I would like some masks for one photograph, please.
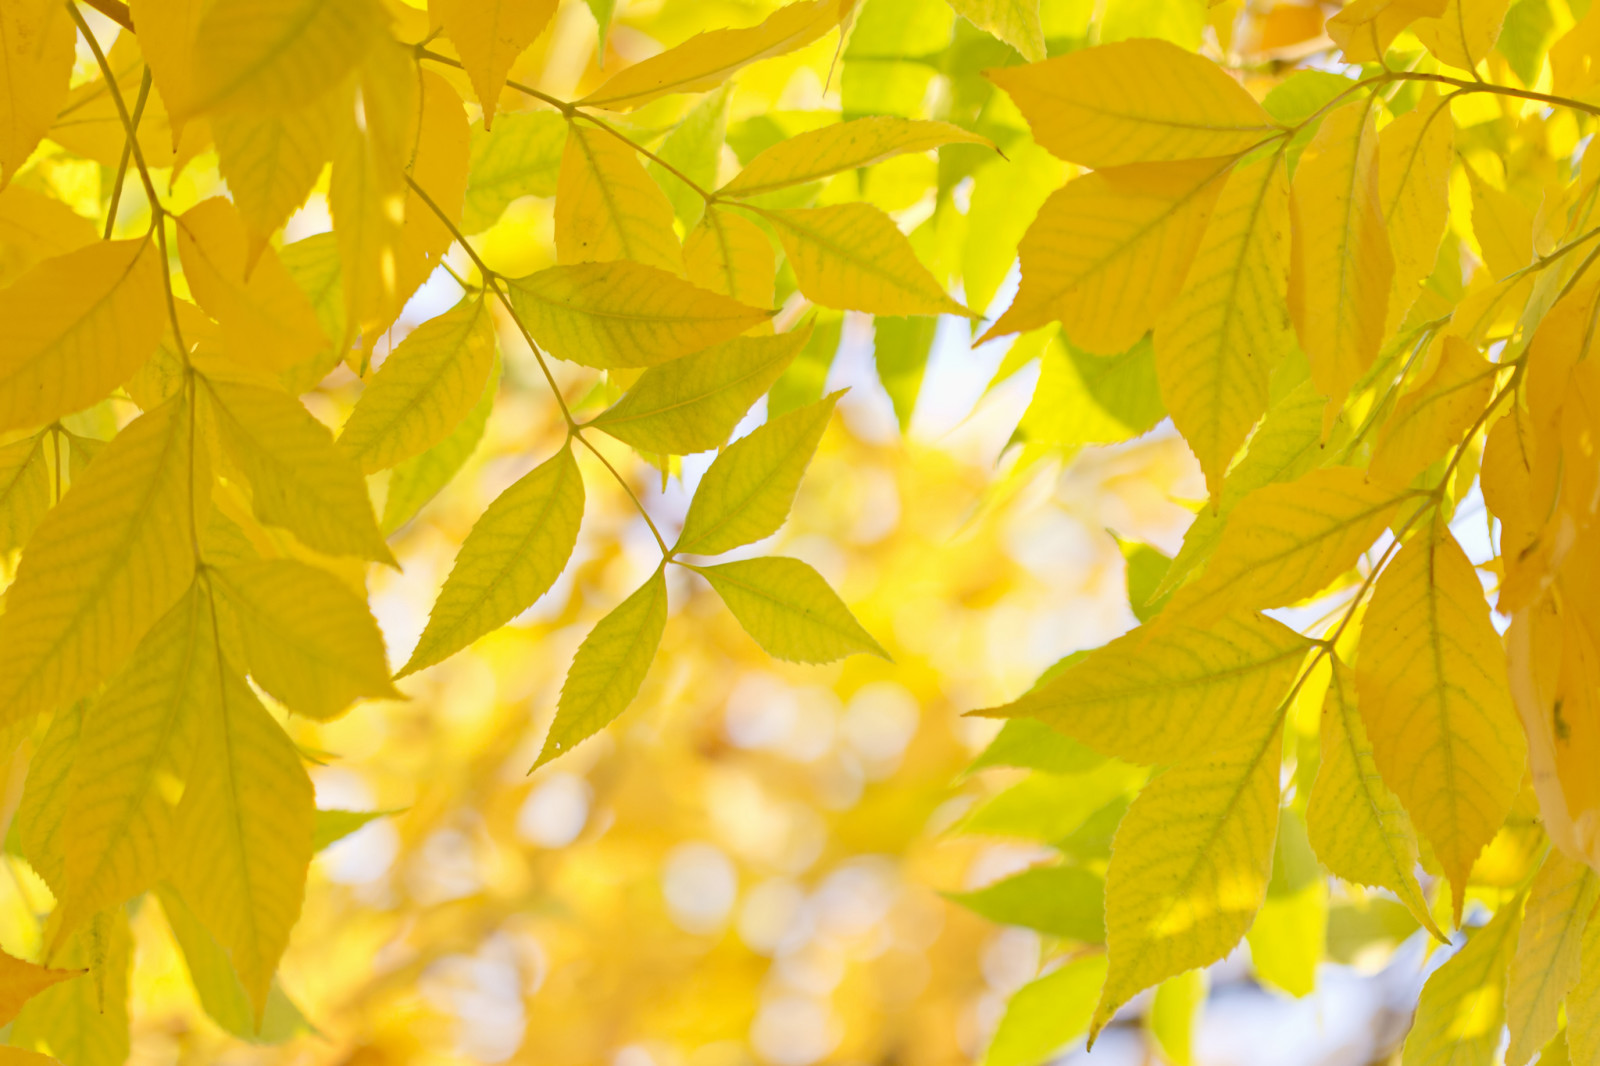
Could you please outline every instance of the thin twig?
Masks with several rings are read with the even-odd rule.
[[[139,92],[131,118],[133,133],[126,137],[120,158],[107,213],[103,237],[107,240],[111,238],[132,153],[132,141],[136,139],[137,131],[148,97],[152,82],[150,68],[146,65],[142,75]]]

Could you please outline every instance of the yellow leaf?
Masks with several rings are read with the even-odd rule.
[[[14,1020],[26,1002],[44,990],[60,982],[81,976],[84,971],[80,969],[54,969],[18,959],[0,950],[0,1025],[8,1025]]]
[[[1166,1059],[1175,1066],[1194,1066],[1193,1043],[1198,1020],[1209,992],[1209,976],[1206,970],[1192,970],[1163,981],[1155,990],[1147,1018],[1150,1030]]]
[[[862,201],[814,208],[765,211],[760,213],[774,225],[803,293],[821,306],[886,315],[953,314],[978,317],[950,298],[930,272],[919,262],[909,240],[882,210]]]
[[[1104,754],[1143,764],[1166,764],[1215,751],[1261,729],[1272,719],[1311,645],[1295,631],[1263,615],[1249,614],[1226,617],[1206,626],[1189,626],[1167,615],[1097,649],[1041,687],[1002,707],[980,712],[985,717],[1035,718]]]
[[[1011,46],[1028,61],[1037,62],[1046,59],[1046,46],[1040,19],[1040,6],[1038,0],[949,0],[950,6],[974,25],[990,33]]]
[[[1511,0],[1448,0],[1439,16],[1421,19],[1410,29],[1435,57],[1445,64],[1467,71],[1475,71],[1479,62],[1485,59],[1500,35],[1502,24]]]
[[[61,202],[22,186],[13,185],[0,192],[0,286],[9,285],[39,261],[61,255],[96,241],[99,236],[92,223]]]
[[[1361,714],[1368,729],[1376,765],[1433,848],[1450,882],[1459,918],[1468,875],[1479,853],[1496,832],[1515,798],[1525,770],[1526,744],[1507,690],[1505,651],[1493,626],[1475,570],[1448,530],[1434,524],[1405,544],[1379,578],[1363,621],[1356,672]]]
[[[25,788],[16,816],[18,838],[23,856],[54,893],[65,891],[64,869],[65,861],[61,829],[72,786],[72,770],[78,748],[86,699],[63,707],[54,714],[29,763]]]
[[[1585,1066],[1591,1066],[1600,1061],[1600,922],[1590,920],[1582,935],[1580,977],[1569,993],[1567,1000],[1567,1035],[1573,1062]]]
[[[743,627],[770,655],[790,662],[827,663],[860,651],[888,659],[888,655],[859,623],[836,593],[816,571],[799,560],[782,557],[762,557],[703,567],[691,567],[709,582]]]
[[[197,917],[228,951],[260,1023],[272,977],[300,912],[312,849],[314,806],[312,786],[293,743],[243,680],[224,664],[220,684],[202,721],[197,756],[176,816],[172,880]]]
[[[386,16],[378,0],[215,0],[206,10],[195,33],[192,105],[197,112],[224,105],[258,111],[281,111],[306,105],[336,85],[363,60],[383,33]]]
[[[699,287],[734,299],[748,306],[760,308],[771,307],[774,303],[776,260],[769,237],[756,224],[741,216],[714,206],[709,206],[684,242],[683,253],[687,278]]]
[[[4,555],[25,544],[51,505],[52,489],[49,463],[46,456],[46,434],[41,434],[0,447],[0,555]]]
[[[494,224],[512,201],[524,195],[550,197],[556,194],[558,175],[569,124],[561,116],[548,112],[519,112],[502,116],[492,135],[476,128],[470,134],[470,161],[463,227],[467,233],[477,233]]]
[[[1356,102],[1330,112],[1299,162],[1293,189],[1293,225],[1289,309],[1301,345],[1310,360],[1312,379],[1319,391],[1337,406],[1375,358],[1382,341],[1394,264],[1379,199],[1376,137],[1371,103]]]
[[[703,476],[692,500],[674,552],[715,555],[764,538],[777,531],[787,516],[802,476],[828,423],[840,393],[834,393],[819,401],[773,419],[724,449]]]
[[[129,8],[136,27],[140,50],[149,66],[154,85],[164,101],[169,113],[180,118],[194,113],[194,86],[195,44],[201,20],[208,6],[207,0],[129,0]]]
[[[856,0],[807,0],[782,6],[758,26],[740,29],[720,29],[700,34],[653,57],[626,68],[577,104],[628,111],[664,95],[712,90],[739,69],[756,61],[792,52],[824,36],[851,12]]]
[[[1557,1033],[1559,1008],[1580,976],[1581,950],[1584,934],[1600,895],[1600,879],[1588,865],[1568,858],[1552,848],[1530,888],[1527,905],[1510,970],[1507,998],[1507,1018],[1511,1038],[1506,1054],[1506,1066],[1523,1066]]]
[[[0,189],[6,186],[46,133],[67,98],[75,53],[76,31],[67,10],[53,0],[9,0],[0,10]]]
[[[1275,723],[1253,736],[1236,736],[1227,748],[1179,763],[1153,779],[1133,802],[1117,830],[1106,885],[1108,973],[1090,1030],[1095,1035],[1134,994],[1177,974],[1223,959],[1243,937],[1264,900],[1271,869],[1279,808],[1280,727]]]
[[[1420,283],[1432,273],[1447,220],[1449,175],[1455,134],[1448,104],[1429,93],[1417,107],[1394,120],[1379,133],[1379,199],[1382,216],[1389,233],[1395,265],[1395,288],[1388,314],[1392,326],[1416,300]]]
[[[247,230],[231,203],[219,197],[203,201],[177,218],[177,243],[186,279],[197,303],[221,324],[226,354],[252,368],[274,372],[285,370],[314,356],[328,344],[310,302],[270,247],[263,248],[252,265]]]
[[[29,1001],[12,1025],[8,1042],[26,1048],[46,1047],[68,1066],[121,1066],[128,1061],[130,1050],[129,984],[134,942],[125,910],[117,909],[97,915],[89,928],[80,932],[56,961],[71,967],[92,969],[85,979],[63,982],[45,990]]]
[[[684,254],[673,229],[673,211],[669,199],[638,161],[634,148],[606,131],[587,124],[572,123],[568,133],[558,179],[555,213],[555,238],[558,263],[567,264],[627,259],[682,275]]]
[[[1492,395],[1497,369],[1457,335],[1444,336],[1439,364],[1433,375],[1401,399],[1377,436],[1370,468],[1373,477],[1397,483],[1407,483],[1458,441],[1483,412]]]
[[[662,270],[626,260],[604,263],[589,263],[552,267],[520,279],[509,279],[510,296],[515,309],[539,343],[557,357],[600,369],[656,366],[733,338],[770,317],[770,312],[748,307],[721,295],[698,288]]]
[[[1533,239],[1535,220],[1532,212],[1511,194],[1488,185],[1469,164],[1465,168],[1471,192],[1473,233],[1483,254],[1484,263],[1494,278],[1502,278],[1529,265],[1534,255]]]
[[[1210,60],[1159,39],[1135,39],[1092,47],[1029,65],[988,71],[987,76],[1010,95],[1029,122],[1036,142],[1066,161],[1097,169],[1134,163],[1185,160],[1236,155],[1279,135],[1282,131],[1239,83]]]
[[[1216,499],[1228,465],[1267,406],[1269,374],[1292,345],[1285,308],[1289,245],[1289,184],[1283,154],[1274,153],[1239,167],[1226,182],[1175,302],[1156,302],[1154,350],[1163,401],[1205,473],[1209,494]]]
[[[564,569],[576,543],[585,505],[583,482],[570,446],[564,446],[556,455],[513,484],[491,503],[466,537],[430,615],[429,621],[408,662],[398,673],[401,677],[443,660],[519,614],[545,594]]]
[[[390,471],[385,495],[384,508],[380,525],[386,534],[391,534],[420,511],[460,470],[481,440],[498,390],[501,367],[497,358],[482,392],[474,406],[446,438],[425,452],[399,464]]]
[[[1439,16],[1443,11],[1448,0],[1353,0],[1326,23],[1326,32],[1343,51],[1345,61],[1353,64],[1380,61],[1395,37],[1418,18]]]
[[[1592,8],[1550,47],[1548,56],[1551,70],[1554,93],[1575,97],[1583,95],[1600,79],[1600,63],[1595,62],[1600,51],[1600,9]]]
[[[309,548],[334,555],[351,555],[393,565],[394,560],[377,526],[361,469],[350,456],[336,448],[330,432],[293,397],[273,387],[223,379],[208,373],[199,379],[228,450],[250,481],[254,513],[260,521],[288,529]]]
[[[580,645],[565,680],[555,716],[533,770],[558,757],[609,724],[624,711],[638,693],[660,643],[667,618],[667,589],[664,568],[660,568],[637,590],[601,620]]]
[[[40,1053],[12,1047],[0,1047],[0,1066],[62,1066],[59,1060]]]
[[[1335,658],[1321,715],[1321,759],[1306,811],[1307,832],[1318,859],[1337,876],[1354,883],[1391,890],[1424,927],[1441,942],[1446,939],[1438,929],[1415,877],[1419,851],[1412,823],[1399,801],[1378,776],[1367,732],[1357,708],[1355,683],[1347,668]]]
[[[1177,295],[1202,239],[1231,165],[1230,161],[1206,161],[1136,165],[1095,172],[1071,181],[1047,200],[1019,245],[1022,279],[1016,298],[985,338],[1036,328],[1058,319],[1074,345],[1097,355],[1118,355],[1140,339]]]
[[[453,43],[482,106],[485,130],[490,128],[496,113],[499,95],[518,56],[538,37],[556,10],[558,0],[430,0],[430,16],[440,25]]]
[[[750,197],[819,179],[848,170],[869,166],[903,154],[927,151],[946,144],[961,143],[994,146],[987,138],[945,122],[919,121],[893,117],[867,117],[839,123],[802,133],[767,148],[750,161],[737,175],[717,192],[720,196]]]
[[[149,628],[175,602],[193,578],[194,560],[190,544],[191,502],[188,480],[191,474],[189,411],[181,396],[130,423],[113,440],[56,507],[46,515],[24,553],[0,619],[0,703],[6,721],[26,721],[39,711],[52,710],[90,692],[119,666]]]
[[[1501,1040],[1505,1011],[1506,971],[1515,947],[1522,908],[1522,897],[1504,903],[1489,924],[1473,932],[1465,945],[1429,978],[1420,995],[1413,1025],[1403,1047],[1403,1062],[1408,1066],[1449,1066],[1491,1062]]]
[[[112,168],[118,167],[126,141],[126,128],[104,76],[74,86],[46,137],[73,153]],[[177,142],[176,130],[158,95],[148,98],[138,126],[138,141],[147,166],[154,168],[181,167],[205,146],[206,130],[203,124],[186,131],[181,143]],[[137,97],[147,65],[132,34],[121,34],[106,55],[111,74],[128,107]]]
[[[625,395],[589,423],[610,435],[644,451],[682,456],[722,446],[756,399],[765,394],[811,337],[810,325],[777,336],[738,338],[666,365],[647,370]],[[5,484],[0,466],[0,489]]]
[[[1310,471],[1296,481],[1265,486],[1242,500],[1229,516],[1214,555],[1199,579],[1180,592],[1173,605],[1197,620],[1235,611],[1287,606],[1318,593],[1351,568],[1383,530],[1405,493],[1380,480],[1369,480],[1366,472],[1352,467],[1326,467]]]
[[[389,317],[394,318],[433,272],[454,240],[450,227],[435,213],[434,206],[443,211],[453,224],[461,220],[467,185],[470,154],[470,129],[462,102],[450,84],[434,72],[424,70],[419,76],[420,96],[415,138],[409,147],[409,175],[433,203],[431,207],[408,182],[402,211],[404,216],[396,244],[396,284]]]
[[[264,244],[267,235],[278,229],[307,198],[350,120],[355,98],[348,89],[337,89],[297,107],[270,112],[231,109],[211,115],[210,121],[218,157],[218,165],[239,210],[259,244]]]
[[[294,711],[322,721],[339,716],[358,698],[397,698],[390,680],[382,636],[365,602],[325,570],[292,560],[278,559],[230,565],[207,570],[238,627],[248,671],[260,687]]]
[[[154,886],[164,872],[171,844],[173,807],[193,761],[200,718],[212,711],[219,681],[214,622],[205,592],[193,584],[187,594],[152,628],[125,667],[85,711],[61,833],[64,846],[64,890],[58,898],[61,911],[55,933],[56,944],[100,910],[119,905]]]
[[[367,386],[340,435],[338,446],[368,473],[386,469],[423,452],[446,437],[480,399],[495,358],[495,335],[489,309],[483,298],[467,298],[450,311],[418,326],[388,355]]]
[[[97,243],[42,262],[0,293],[0,430],[48,422],[97,402],[130,377],[155,350],[165,326],[163,287],[155,242],[148,238]]]

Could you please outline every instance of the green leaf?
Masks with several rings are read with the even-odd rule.
[[[1085,1032],[1089,1022],[1096,992],[1104,979],[1107,967],[1104,955],[1093,955],[1075,960],[1023,987],[1012,996],[984,1059],[984,1066],[1038,1066]]]
[[[746,630],[770,655],[793,662],[827,663],[857,652],[866,652],[888,659],[888,654],[855,619],[844,603],[815,570],[799,560],[781,557],[762,557],[691,569],[705,577]]]
[[[598,38],[597,55],[602,66],[606,48],[608,32],[615,8],[616,0],[587,0],[587,4],[596,21],[598,30]]]
[[[694,495],[674,552],[713,556],[764,538],[777,531],[787,516],[804,470],[809,463],[841,393],[834,393],[818,402],[774,419],[727,447],[711,465]]]
[[[399,813],[395,810],[357,811],[337,809],[318,809],[315,813],[313,836],[313,852],[319,852],[360,829],[374,820]]]
[[[741,337],[660,367],[648,369],[618,402],[595,418],[591,425],[643,451],[675,455],[690,454],[721,446],[758,397],[769,389],[811,337],[810,325],[787,333],[763,337]]]
[[[567,131],[567,121],[554,112],[514,112],[497,116],[492,132],[473,126],[468,180],[461,227],[465,233],[477,233],[495,224],[512,201],[523,196],[554,197]]]
[[[542,596],[562,573],[575,545],[585,505],[581,474],[569,446],[564,446],[556,455],[513,484],[488,507],[463,542],[452,571],[443,586],[418,644],[398,676],[404,676],[440,661],[512,619]]]
[[[495,359],[495,335],[487,303],[481,298],[465,299],[452,310],[417,327],[388,356],[367,385],[339,437],[338,446],[369,474],[418,456],[448,436],[480,400]]]
[[[1084,943],[1104,943],[1104,881],[1098,874],[1076,867],[1056,866],[1032,868],[976,891],[948,894],[950,898],[996,923],[1021,926]]]
[[[882,316],[874,321],[874,360],[879,380],[890,397],[902,433],[909,428],[938,327],[938,318],[927,316],[900,317]]]
[[[452,480],[469,459],[483,436],[492,410],[500,379],[500,361],[498,355],[476,404],[446,438],[426,451],[395,466],[389,476],[380,526],[386,535],[392,534],[410,520]]]
[[[1042,358],[1040,377],[1031,403],[1019,425],[1019,434],[1030,441],[1066,448],[1127,440],[1149,431],[1165,417],[1150,340],[1146,338],[1121,355],[1106,357],[1094,356],[1075,348],[1058,336],[1058,342],[1047,347]]]
[[[974,760],[969,769],[974,771],[991,767],[1013,767],[1035,769],[1058,774],[1078,773],[1092,768],[1105,760],[1104,756],[1042,723],[1028,719],[1013,719],[1006,722],[989,746]]]
[[[1471,933],[1466,945],[1432,974],[1421,992],[1413,1025],[1403,1047],[1404,1066],[1489,1066],[1502,1039],[1508,966],[1511,962],[1521,921],[1522,896],[1503,904],[1489,924]]]
[[[1010,837],[1049,843],[1071,836],[1105,806],[1134,792],[1147,776],[1145,770],[1114,760],[1108,760],[1084,772],[1070,775],[1035,773],[978,806],[961,826],[964,833]]]
[[[563,686],[557,712],[533,770],[568,751],[609,724],[627,708],[639,691],[660,643],[667,618],[667,589],[664,568],[658,568],[643,585],[600,621],[580,645]]]
[[[263,689],[294,711],[319,720],[337,717],[357,698],[399,698],[389,679],[382,636],[365,601],[325,570],[292,560],[279,559],[216,567],[207,571],[237,624],[249,673]]]
[[[1148,1018],[1151,1032],[1167,1060],[1175,1066],[1193,1066],[1193,1042],[1198,1015],[1206,999],[1208,988],[1207,970],[1197,969],[1169,978],[1158,986],[1153,997]]]
[[[725,84],[698,102],[663,142],[656,155],[704,189],[715,187],[720,156],[724,142],[730,85]],[[693,228],[705,210],[706,204],[701,195],[658,162],[652,161],[647,168],[648,173],[661,186],[673,208],[674,214],[687,230]]]

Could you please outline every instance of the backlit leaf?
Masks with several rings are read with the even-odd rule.
[[[14,0],[0,10],[0,188],[9,183],[48,130],[67,97],[74,61],[76,32],[71,18],[61,5],[50,0]]]
[[[223,105],[253,110],[283,110],[307,104],[335,85],[363,59],[384,26],[384,12],[376,0],[214,0],[200,20],[194,46],[193,105],[197,111]]]
[[[1445,9],[1447,0],[1355,0],[1327,21],[1327,33],[1342,50],[1347,63],[1375,62],[1381,60],[1395,37],[1417,19],[1439,16]]]
[[[54,969],[25,961],[0,951],[0,1024],[10,1024],[28,1000],[53,985],[81,976],[84,971],[75,969]]]
[[[11,185],[0,192],[0,285],[8,285],[41,260],[59,256],[94,242],[99,236],[90,221],[59,201],[19,185]]]
[[[820,179],[846,170],[869,166],[901,154],[927,151],[949,143],[991,144],[986,138],[948,123],[910,120],[891,117],[867,117],[823,127],[782,141],[753,158],[736,177],[719,190],[719,195],[748,197]]]
[[[1427,98],[1417,108],[1398,117],[1379,133],[1379,198],[1383,218],[1390,237],[1395,265],[1395,289],[1389,314],[1391,322],[1412,305],[1418,296],[1417,285],[1432,272],[1447,219],[1449,174],[1455,131],[1446,102]]]
[[[500,374],[497,359],[477,402],[457,426],[442,441],[420,454],[395,466],[390,472],[380,525],[386,535],[390,535],[411,519],[448,484],[468,460],[483,436],[499,385]]]
[[[46,441],[51,439],[46,433],[19,440],[0,448],[0,554],[7,553],[25,544],[51,505],[52,487],[50,469],[46,454]]]
[[[1447,335],[1443,340],[1440,360],[1436,371],[1415,389],[1403,396],[1377,436],[1370,468],[1374,477],[1405,483],[1420,473],[1437,456],[1456,443],[1482,413],[1493,393],[1496,369],[1457,335]]]
[[[983,1061],[986,1066],[1036,1066],[1082,1035],[1089,1026],[1096,989],[1103,983],[1107,962],[1103,955],[1092,955],[1071,961],[1025,986],[1012,995]]]
[[[888,655],[854,617],[838,595],[816,571],[799,560],[782,557],[763,557],[693,568],[710,583],[746,631],[772,656],[794,662],[827,663],[857,652],[867,652],[888,659]]]
[[[949,0],[952,8],[980,28],[987,31],[1013,47],[1029,62],[1038,62],[1046,58],[1044,33],[1040,23],[1040,8],[1038,0]]]
[[[469,173],[462,227],[466,233],[476,233],[494,224],[512,201],[524,195],[547,197],[556,195],[557,181],[569,125],[561,116],[547,112],[509,113],[500,117],[491,133],[476,127],[472,128]]]
[[[1501,906],[1489,924],[1473,932],[1465,945],[1430,977],[1422,991],[1413,1025],[1402,1050],[1404,1066],[1489,1066],[1501,1041],[1506,1004],[1506,966],[1511,962],[1521,918],[1522,902],[1520,897]]]
[[[538,37],[556,10],[558,0],[518,0],[514,2],[482,2],[478,0],[430,0],[430,15],[439,21],[455,46],[483,109],[485,129],[491,128],[497,109],[498,98],[510,71],[519,54]]]
[[[683,249],[685,269],[688,279],[701,288],[730,297],[751,307],[765,308],[773,305],[776,262],[770,238],[755,224],[741,215],[710,205],[686,238]]]
[[[1486,58],[1498,38],[1511,0],[1449,0],[1437,17],[1421,19],[1410,28],[1439,61],[1470,72]]]
[[[1507,999],[1507,1016],[1511,1037],[1506,1054],[1507,1066],[1523,1066],[1557,1033],[1559,1007],[1579,978],[1583,935],[1600,896],[1600,879],[1591,868],[1552,849],[1532,884],[1510,971]]]
[[[951,894],[950,898],[999,924],[1022,926],[1083,943],[1101,943],[1104,939],[1104,884],[1102,878],[1088,870],[1066,866],[1042,866],[1032,868],[975,891]]]
[[[565,264],[630,260],[677,274],[683,273],[683,252],[673,229],[673,209],[664,192],[639,163],[635,149],[612,134],[593,125],[577,122],[568,131],[558,179],[555,216],[555,238],[558,262]]]

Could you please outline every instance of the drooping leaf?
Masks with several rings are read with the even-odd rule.
[[[661,367],[648,369],[620,400],[591,421],[591,425],[642,450],[666,454],[685,455],[722,446],[756,399],[768,390],[811,336],[810,326],[775,336],[738,338]]]
[[[1511,1040],[1506,1052],[1507,1066],[1523,1066],[1557,1033],[1559,1008],[1580,977],[1582,939],[1600,894],[1600,879],[1591,868],[1552,849],[1529,889],[1527,905],[1510,968],[1506,1008]]]
[[[1177,1066],[1194,1066],[1193,1046],[1200,1013],[1207,995],[1209,983],[1207,971],[1197,969],[1169,978],[1157,987],[1151,1001],[1148,1019],[1150,1031],[1167,1059]]]
[[[9,183],[49,128],[67,98],[74,60],[76,35],[71,17],[60,5],[49,0],[17,0],[0,10],[0,189]]]
[[[639,691],[660,643],[667,618],[667,589],[664,568],[660,568],[639,588],[600,621],[581,644],[568,671],[555,717],[533,769],[554,759],[605,727],[625,710]]]
[[[726,84],[702,98],[680,121],[655,152],[656,158],[649,163],[646,171],[666,195],[678,220],[687,228],[695,226],[708,205],[700,190],[708,190],[717,186],[722,152],[725,144],[728,107],[733,86]]]
[[[126,913],[119,909],[99,913],[88,928],[80,931],[54,961],[64,967],[93,970],[82,979],[65,981],[48,988],[28,1001],[12,1025],[8,1043],[16,1047],[37,1049],[45,1047],[62,1063],[71,1066],[123,1066],[130,1053],[129,983],[133,957],[133,941]]]
[[[265,111],[283,110],[307,104],[331,88],[360,63],[377,40],[386,19],[382,7],[374,0],[215,0],[201,17],[194,45],[193,106],[199,112],[226,104],[232,108]]]
[[[537,340],[558,358],[600,368],[655,366],[730,339],[763,321],[770,314],[692,285],[664,271],[628,260],[605,263],[582,263],[553,267],[509,282],[511,302]]]
[[[1511,0],[1449,0],[1437,17],[1419,19],[1411,29],[1434,56],[1444,63],[1463,70],[1474,71],[1480,62],[1486,58],[1498,38]]]
[[[1370,467],[1372,476],[1398,483],[1409,481],[1460,438],[1484,410],[1494,390],[1496,369],[1459,336],[1449,335],[1443,339],[1439,364],[1432,376],[1402,398],[1377,435]]]
[[[1448,530],[1433,526],[1408,540],[1377,581],[1364,621],[1355,672],[1361,713],[1371,740],[1375,763],[1437,855],[1450,882],[1459,916],[1468,875],[1480,852],[1500,826],[1516,795],[1526,766],[1526,744],[1506,687],[1505,654],[1473,567]]]
[[[1162,618],[1091,653],[1047,684],[1009,704],[979,713],[989,717],[1034,717],[1105,754],[1144,764],[1161,764],[1204,755],[1262,728],[1274,715],[1310,645],[1303,636],[1261,614],[1233,615],[1204,626],[1189,626]]]
[[[404,676],[438,662],[515,617],[546,592],[563,571],[575,545],[586,504],[581,475],[569,445],[504,491],[484,512],[465,539],[414,652],[398,675]]]
[[[674,552],[713,556],[776,533],[787,516],[801,478],[827,426],[839,392],[812,404],[774,419],[723,450],[703,477],[692,501]]]
[[[710,583],[743,627],[771,656],[794,662],[827,663],[857,652],[871,653],[887,659],[888,655],[854,617],[838,595],[816,571],[799,560],[782,557],[763,557],[694,568]]]
[[[556,10],[558,0],[523,0],[507,3],[472,0],[430,0],[430,15],[440,23],[457,51],[482,107],[485,129],[492,128],[500,93],[517,58],[540,34]]]
[[[155,350],[165,325],[164,298],[156,244],[151,238],[96,243],[40,263],[0,293],[0,430],[49,422],[99,401],[129,378]]]
[[[186,532],[193,517],[188,479],[191,475],[189,408],[180,396],[126,426],[59,504],[45,516],[23,556],[0,618],[0,703],[7,721],[26,721],[40,711],[53,710],[90,692],[119,666],[150,627],[176,601],[193,576],[195,562]]]
[[[1091,955],[1074,960],[1028,984],[1012,995],[984,1058],[984,1066],[1036,1066],[1083,1034],[1089,1026],[1096,989],[1103,983],[1107,962],[1103,955]]]
[[[1489,1066],[1500,1043],[1505,1015],[1506,967],[1511,962],[1522,917],[1521,896],[1501,906],[1489,924],[1473,932],[1465,945],[1430,977],[1421,993],[1413,1025],[1402,1052],[1405,1066]]]
[[[83,971],[79,969],[55,969],[28,962],[0,950],[0,1025],[8,1025],[14,1020],[26,1002],[45,990],[61,982],[82,976]]]
[[[328,572],[297,561],[279,559],[221,566],[207,571],[238,630],[243,646],[242,664],[260,687],[297,713],[321,720],[337,717],[357,698],[398,698],[389,679],[382,636],[365,603]]]
[[[338,88],[296,107],[266,112],[234,108],[212,115],[209,120],[217,147],[218,165],[239,210],[258,240],[280,227],[307,198],[347,127],[349,114],[355,106],[352,92]]]
[[[1141,39],[1107,44],[1028,65],[989,71],[987,76],[1008,93],[1029,121],[1036,141],[1064,160],[1097,169],[1135,163],[1213,158],[1241,153],[1277,135],[1280,130],[1247,91],[1212,62],[1163,40]]]
[[[1416,108],[1398,117],[1379,133],[1379,200],[1384,222],[1389,234],[1395,265],[1395,288],[1389,313],[1391,323],[1418,298],[1418,286],[1432,271],[1447,221],[1449,172],[1455,131],[1446,102],[1427,99]]]

